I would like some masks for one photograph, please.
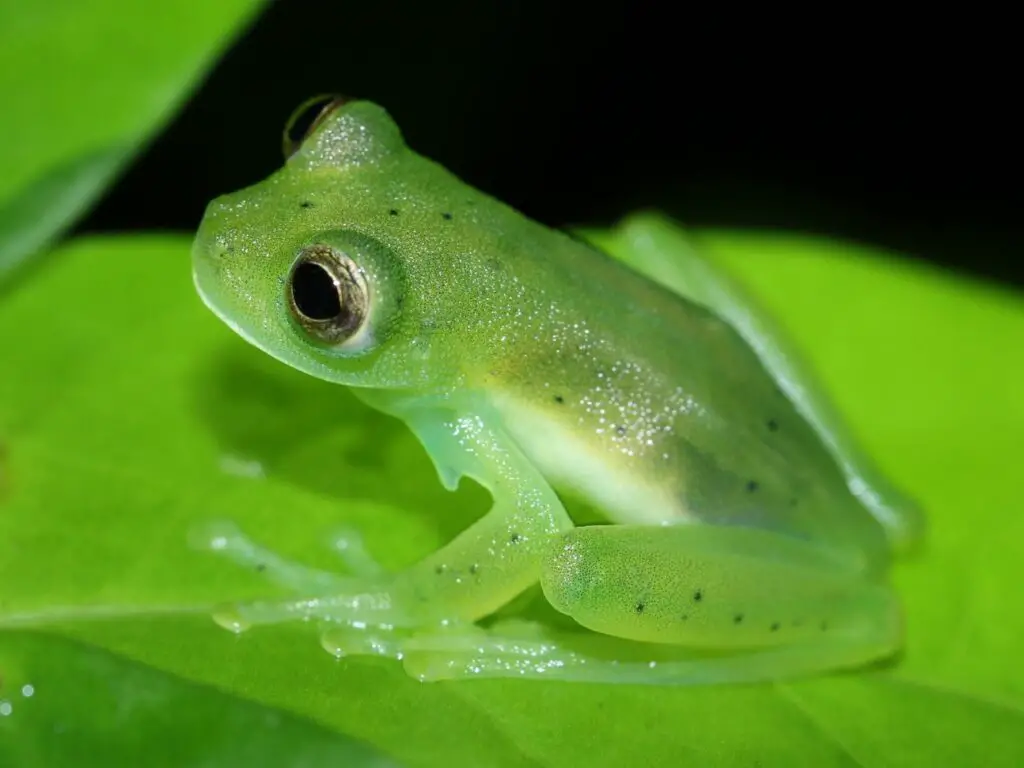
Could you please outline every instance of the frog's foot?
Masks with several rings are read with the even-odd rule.
[[[355,615],[388,612],[390,601],[381,584],[382,569],[365,550],[361,538],[353,529],[342,529],[333,538],[332,547],[355,577],[350,577],[315,569],[287,560],[252,541],[230,521],[215,521],[195,530],[191,537],[194,546],[211,551],[239,565],[259,572],[270,581],[304,597],[294,600],[258,601],[222,606],[214,613],[214,621],[233,632],[241,632],[256,624],[266,624],[298,619],[334,621],[355,620]]]
[[[321,644],[327,652],[339,658],[360,655],[371,655],[385,657],[400,661],[404,659],[411,649],[414,653],[423,644],[428,648],[441,648],[464,651],[488,640],[488,633],[476,625],[457,622],[448,622],[443,625],[416,629],[381,626],[368,626],[358,623],[327,626],[321,636]]]
[[[403,644],[401,657],[408,674],[423,682],[495,678],[539,679],[602,684],[693,685],[769,682],[864,665],[865,637],[823,645],[805,644],[753,650],[737,653],[716,653],[664,647],[581,633],[559,632],[543,625],[524,624],[510,628],[496,626],[489,634],[445,635],[432,634],[413,638]],[[888,647],[888,638],[880,636],[873,639],[879,652]]]
[[[352,656],[375,656],[399,660],[404,658],[404,643],[408,636],[406,632],[385,626],[369,626],[359,623],[352,623],[330,627],[321,632],[321,645],[329,653],[337,658]]]

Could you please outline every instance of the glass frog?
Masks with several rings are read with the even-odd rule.
[[[438,551],[396,573],[381,570],[353,537],[346,543],[352,575],[313,571],[260,547],[230,526],[215,530],[207,543],[235,561],[252,565],[295,591],[295,600],[240,603],[220,616],[220,623],[235,629],[301,618],[323,623],[322,644],[335,654],[380,654],[402,660],[409,673],[423,680],[505,676],[613,683],[685,684],[762,681],[858,666],[894,655],[902,647],[902,607],[885,580],[890,561],[920,538],[921,516],[858,449],[793,352],[735,286],[696,250],[677,226],[654,213],[633,216],[620,225],[615,258],[562,232],[546,228],[471,187],[408,147],[386,110],[368,101],[321,97],[299,108],[285,132],[286,165],[263,182],[210,203],[192,251],[195,283],[205,304],[239,335],[271,356],[310,375],[350,387],[369,405],[403,421],[427,450],[448,490],[466,476],[480,483],[494,498],[490,510]],[[537,584],[552,607],[574,620],[569,631],[523,620],[486,623],[494,613]],[[605,524],[575,525],[555,489],[579,495],[605,515]]]

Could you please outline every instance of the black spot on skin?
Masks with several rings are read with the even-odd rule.
[[[734,624],[739,624],[743,622],[744,616],[741,614],[736,614],[734,617]]]
[[[645,602],[638,602],[635,606],[635,611],[638,616],[644,613],[645,607]]]
[[[694,602],[701,602],[703,598],[703,594],[702,590],[698,589],[693,594],[693,598],[692,598]]]
[[[396,209],[393,208],[389,210],[389,215],[392,216],[398,216],[400,212]]]
[[[447,570],[445,565],[441,564],[436,565],[434,570],[437,575],[441,575]]]
[[[314,203],[310,201],[303,201],[300,203],[300,207],[304,209],[308,209],[314,207]]]
[[[618,436],[622,436],[626,434],[626,427],[624,426],[616,426],[615,431]]]
[[[779,622],[774,622],[770,627],[770,631],[772,632],[776,632],[780,629],[780,625],[781,626]]]
[[[265,571],[267,566],[263,563],[260,563],[255,566],[255,568],[257,572],[261,572]]]
[[[555,395],[554,398],[555,403],[564,404],[565,400],[563,396],[561,395]]]
[[[509,538],[509,542],[513,544],[518,544],[521,540],[521,536],[517,533],[512,533]]]
[[[446,220],[450,220],[454,217],[453,216],[450,212],[444,212],[440,215]]]
[[[746,485],[746,490],[751,493],[756,492],[759,487],[759,483],[754,480],[749,480]]]
[[[479,565],[474,563],[474,564],[470,565],[468,572],[472,575],[476,575],[479,571]]]
[[[767,422],[767,428],[772,432],[776,432],[779,427],[778,422],[774,419],[769,419]]]
[[[687,621],[689,617],[688,614],[684,614],[680,617],[683,622]]]

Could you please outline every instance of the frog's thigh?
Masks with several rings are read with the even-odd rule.
[[[719,649],[827,642],[833,634],[845,639],[874,636],[880,625],[898,633],[898,609],[887,587],[870,581],[840,559],[816,547],[782,535],[756,529],[724,526],[679,525],[668,527],[636,526],[590,526],[565,533],[547,563],[542,578],[543,591],[552,605],[592,630],[634,640]]]

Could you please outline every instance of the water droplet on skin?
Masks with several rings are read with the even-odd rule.
[[[0,716],[6,717],[12,714],[13,708],[9,701],[0,701]]]
[[[22,686],[21,691],[22,697],[29,698],[33,696],[35,692],[34,686],[30,684],[26,684]]]

